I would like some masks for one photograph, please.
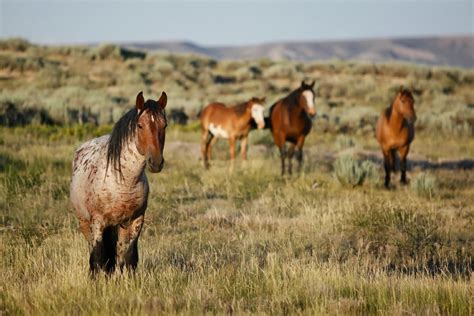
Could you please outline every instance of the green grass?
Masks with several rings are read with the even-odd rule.
[[[250,160],[245,163],[238,161],[233,173],[228,172],[227,149],[225,143],[216,149],[217,159],[208,173],[204,171],[198,159],[198,132],[171,127],[165,151],[166,165],[162,173],[149,175],[151,190],[144,228],[139,244],[140,262],[136,275],[116,274],[108,279],[102,276],[94,282],[88,275],[88,246],[78,229],[68,201],[71,156],[75,147],[83,140],[105,131],[87,127],[84,132],[69,134],[73,126],[49,131],[47,127],[1,128],[2,146],[0,153],[1,230],[0,235],[1,311],[5,314],[199,314],[203,313],[314,314],[437,314],[472,315],[473,197],[472,170],[433,171],[439,180],[436,196],[425,197],[404,186],[388,191],[368,182],[356,187],[341,187],[332,174],[332,160],[322,161],[313,149],[313,141],[318,151],[329,152],[339,150],[334,142],[323,137],[310,141],[306,149],[306,165],[304,174],[287,178],[279,177],[279,156],[263,151],[253,151],[255,146],[267,146],[257,136],[250,150]],[[364,138],[355,138],[353,143],[364,144]],[[408,177],[416,177],[417,171],[410,171]],[[51,135],[66,135],[60,139]]]

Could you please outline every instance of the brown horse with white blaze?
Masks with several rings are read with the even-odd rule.
[[[206,106],[201,113],[200,117],[202,134],[201,143],[201,152],[205,168],[209,168],[209,161],[211,158],[212,143],[219,138],[228,139],[230,150],[231,167],[235,158],[235,147],[237,139],[241,141],[241,156],[244,161],[247,157],[248,135],[251,129],[253,120],[259,129],[263,129],[265,125],[263,113],[264,109],[265,98],[260,98],[253,97],[248,101],[235,106],[229,107],[222,103],[212,103]]]
[[[414,107],[414,98],[409,90],[401,87],[390,107],[386,108],[381,114],[376,126],[376,138],[379,143],[383,153],[385,174],[385,186],[389,188],[391,171],[395,170],[395,152],[398,151],[400,160],[401,178],[401,183],[406,185],[407,156],[409,152],[410,146],[415,134],[414,122],[416,121],[416,115]]]
[[[138,239],[142,228],[149,192],[149,186],[145,171],[146,165],[151,173],[161,172],[164,164],[163,151],[165,140],[166,116],[164,111],[167,101],[167,97],[164,91],[158,101],[149,100],[145,102],[141,91],[136,98],[136,106],[125,114],[114,126],[112,133],[89,141],[83,144],[76,150],[72,166],[73,170],[70,188],[70,199],[80,223],[80,228],[90,245],[90,269],[93,275],[100,270],[110,273],[114,271],[116,265],[135,270],[138,263]]]
[[[315,116],[316,112],[314,104],[315,95],[313,90],[315,81],[309,84],[302,81],[301,85],[287,96],[279,100],[270,108],[269,127],[271,129],[274,141],[280,151],[281,159],[281,174],[284,175],[285,171],[285,159],[288,158],[288,173],[292,175],[292,160],[294,154],[298,162],[298,171],[301,170],[303,159],[303,147],[305,138],[309,133],[312,127],[312,122],[311,118]],[[286,147],[286,142],[291,143],[287,151]]]

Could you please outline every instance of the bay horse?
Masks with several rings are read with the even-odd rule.
[[[235,158],[235,145],[237,140],[241,140],[241,155],[243,160],[247,160],[248,135],[255,121],[259,129],[263,129],[265,125],[263,112],[264,108],[265,98],[258,98],[254,97],[246,102],[230,107],[222,103],[211,103],[204,108],[200,115],[201,129],[202,133],[201,142],[201,153],[205,168],[209,169],[209,161],[211,157],[212,146],[218,138],[228,139],[230,150],[231,168]]]
[[[281,159],[281,175],[285,175],[285,159],[288,158],[288,173],[292,175],[292,160],[294,154],[298,163],[298,171],[300,171],[303,163],[303,147],[305,138],[309,133],[312,127],[312,119],[316,114],[314,100],[315,95],[313,89],[315,82],[308,84],[302,81],[300,86],[285,97],[277,101],[270,109],[269,124],[275,144],[279,148]],[[286,142],[291,143],[287,151],[286,147]]]
[[[148,181],[145,172],[145,166],[152,173],[160,172],[164,164],[163,151],[165,143],[166,115],[164,110],[167,102],[167,96],[164,91],[158,101],[150,100],[145,101],[142,92],[137,95],[135,107],[122,116],[114,126],[111,134],[93,139],[83,144],[76,150],[72,166],[73,171],[70,187],[70,199],[76,215],[79,219],[80,229],[90,245],[90,270],[93,275],[102,270],[109,274],[114,271],[116,266],[134,271],[138,263],[138,239],[143,225],[149,190]]]
[[[385,187],[389,188],[390,180],[390,173],[395,170],[395,151],[399,152],[401,175],[401,184],[407,184],[406,173],[407,165],[406,161],[409,151],[411,142],[413,141],[415,133],[414,124],[416,120],[416,115],[414,107],[414,99],[410,91],[401,86],[392,104],[381,113],[376,126],[376,138],[382,150],[384,159],[385,179]]]

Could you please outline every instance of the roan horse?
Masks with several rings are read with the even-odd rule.
[[[231,168],[235,158],[235,148],[236,140],[241,140],[241,155],[243,160],[246,160],[247,156],[248,135],[254,120],[260,130],[264,128],[265,124],[263,115],[265,98],[260,99],[253,97],[248,101],[232,107],[228,107],[222,103],[212,103],[206,106],[202,111],[200,117],[202,134],[201,143],[201,151],[205,169],[209,168],[209,160],[211,159],[212,143],[219,138],[223,138],[228,139],[230,150]]]
[[[164,111],[167,101],[167,97],[164,91],[158,101],[145,100],[141,91],[136,98],[136,106],[125,114],[115,125],[111,134],[90,140],[79,147],[75,153],[70,191],[70,199],[80,223],[80,229],[90,244],[90,269],[93,275],[100,270],[110,273],[114,271],[116,266],[135,270],[138,262],[138,238],[142,228],[148,198],[149,186],[145,171],[146,165],[151,173],[161,172],[164,164],[163,151],[165,142],[166,116]]]
[[[269,127],[271,129],[274,141],[280,151],[281,159],[281,174],[284,175],[285,171],[285,159],[288,158],[288,173],[292,175],[292,160],[294,153],[298,162],[298,171],[301,170],[303,159],[303,147],[305,139],[312,127],[312,122],[311,118],[315,116],[314,97],[315,97],[313,89],[315,82],[308,84],[302,81],[301,86],[292,92],[287,96],[279,100],[270,108]],[[290,142],[290,148],[286,149],[286,142]]]
[[[395,99],[390,106],[383,111],[380,116],[376,126],[376,137],[382,150],[384,158],[385,180],[385,187],[389,188],[390,180],[390,172],[395,170],[395,150],[399,152],[401,175],[401,184],[407,184],[406,173],[407,165],[406,160],[410,147],[411,142],[413,141],[415,132],[414,123],[416,120],[416,115],[414,107],[414,98],[409,90],[401,87]]]

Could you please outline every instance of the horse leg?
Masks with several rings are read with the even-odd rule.
[[[390,149],[388,150],[383,149],[384,162],[385,176],[385,180],[384,184],[386,188],[388,188],[390,183],[391,172],[393,168],[393,153]]]
[[[295,149],[295,145],[291,143],[289,147],[287,152],[288,164],[288,174],[291,175],[292,175],[292,159],[294,155]]]
[[[284,143],[280,148],[281,164],[281,176],[284,176],[285,172],[285,160],[287,153],[286,147]]]
[[[218,138],[213,136],[214,135],[210,134],[211,140],[210,138],[209,143],[207,151],[207,156],[209,162],[211,160],[212,152],[212,148],[217,142]]]
[[[90,271],[94,277],[98,271],[105,268],[107,261],[107,257],[105,251],[105,246],[103,238],[103,233],[105,226],[101,220],[96,219],[91,222],[90,226],[91,246],[92,250],[91,250],[89,262],[90,266]]]
[[[305,138],[306,137],[302,136],[298,138],[296,146],[296,152],[295,152],[297,163],[298,161],[298,170],[297,168],[298,173],[300,173],[302,168],[303,160],[303,147],[305,139]]]
[[[230,163],[231,161],[230,167],[230,171],[233,171],[234,167],[235,153],[235,145],[236,141],[235,137],[230,136],[229,141],[230,159]]]
[[[117,262],[122,272],[124,267],[131,271],[135,271],[138,263],[138,239],[143,225],[144,219],[144,214],[135,219],[126,227],[119,226],[119,229],[117,247]]]
[[[79,228],[82,233],[85,237],[88,242],[91,243],[91,238],[90,221],[82,219],[79,219]]]
[[[201,140],[201,152],[204,166],[207,170],[209,168],[209,164],[208,159],[209,161],[209,155],[208,155],[210,143],[213,137],[213,135],[207,130],[203,130]]]
[[[247,154],[248,140],[248,136],[243,136],[241,140],[241,154],[242,160],[247,160]]]
[[[286,152],[285,143],[286,137],[283,132],[279,132],[274,130],[272,134],[276,146],[279,148],[281,160],[281,175],[284,176],[285,170],[285,162]]]
[[[110,226],[103,230],[104,255],[106,259],[105,266],[102,268],[108,273],[106,274],[110,274],[115,271],[116,259],[116,255],[117,233],[117,226]]]
[[[400,181],[403,185],[407,184],[406,174],[407,166],[407,157],[409,150],[409,145],[405,145],[407,146],[400,147],[398,151],[399,152],[400,160],[401,177]]]

